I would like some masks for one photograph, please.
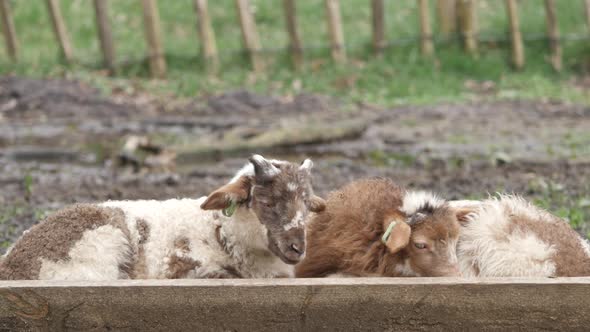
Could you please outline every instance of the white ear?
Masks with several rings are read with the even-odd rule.
[[[311,170],[313,166],[313,161],[312,163],[311,159],[305,159],[304,161],[299,168],[300,170],[311,171]]]

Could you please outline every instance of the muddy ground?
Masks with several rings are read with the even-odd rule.
[[[70,203],[122,199],[188,197],[200,197],[225,182],[245,161],[245,157],[254,152],[274,157],[300,161],[310,155],[315,161],[315,189],[321,196],[354,179],[370,176],[387,176],[408,187],[433,190],[450,199],[486,196],[497,191],[520,193],[562,215],[580,218],[590,204],[590,109],[584,106],[549,102],[506,101],[502,102],[474,102],[458,105],[414,106],[387,108],[366,104],[346,105],[330,97],[307,94],[292,96],[265,96],[243,91],[235,91],[220,95],[186,100],[161,99],[123,90],[106,97],[93,87],[74,81],[25,79],[13,77],[0,78],[0,241],[4,248],[24,230],[51,211]],[[576,227],[586,236],[590,227],[574,219]]]

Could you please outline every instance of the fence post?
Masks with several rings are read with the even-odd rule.
[[[585,0],[585,8],[587,24],[590,29],[590,0]]]
[[[294,68],[298,70],[302,68],[304,63],[302,43],[297,25],[296,0],[283,0],[283,3],[286,21],[286,26],[289,37],[289,49],[291,53]]]
[[[420,23],[421,37],[421,50],[423,55],[429,57],[433,55],[434,50],[433,37],[431,25],[430,20],[430,13],[428,0],[418,0],[419,8]]]
[[[437,0],[438,25],[441,32],[444,37],[448,39],[456,30],[456,24],[457,20],[456,11],[456,5],[455,0]]]
[[[156,0],[142,0],[143,13],[144,19],[144,27],[146,38],[148,45],[148,54],[150,66],[150,70],[153,77],[158,78],[164,78],[166,74],[166,65],[162,43],[161,39],[160,20]]]
[[[475,0],[457,0],[457,11],[459,19],[461,32],[465,49],[468,53],[472,55],[476,55],[478,50],[477,37],[477,17],[475,7]]]
[[[523,68],[525,63],[523,42],[520,27],[518,12],[518,5],[516,0],[506,0],[505,2],[508,16],[509,20],[510,30],[512,45],[512,62],[515,68],[519,70]]]
[[[111,76],[115,73],[115,49],[110,24],[107,0],[94,0],[95,17],[96,21],[100,44],[105,64]]]
[[[373,48],[374,52],[377,56],[381,55],[385,46],[385,15],[384,0],[372,0],[372,21],[373,43]]]
[[[207,0],[194,0],[194,6],[197,18],[197,24],[199,36],[201,40],[201,50],[209,73],[213,75],[217,73],[219,66],[219,62],[217,49],[214,30],[213,29],[211,19],[209,13]]]
[[[547,31],[551,53],[551,58],[550,60],[553,68],[557,71],[561,71],[562,67],[562,52],[559,38],[560,38],[555,6],[554,0],[545,0],[545,5],[547,25]]]
[[[59,5],[58,0],[46,0],[46,2],[51,19],[54,32],[57,40],[60,46],[64,59],[69,63],[71,62],[73,57],[73,53],[71,44]]]
[[[264,61],[260,53],[261,49],[261,45],[254,18],[250,10],[250,5],[249,0],[235,0],[239,18],[242,34],[244,45],[249,55],[254,71],[259,72],[263,71],[265,66]]]
[[[328,29],[330,38],[331,46],[331,51],[333,60],[337,63],[342,63],[346,62],[346,54],[344,42],[344,37],[342,29],[342,22],[339,3],[339,0],[325,0],[325,4],[327,17]]]
[[[18,59],[18,55],[19,47],[13,20],[9,2],[9,0],[0,0],[0,14],[2,22],[2,30],[5,40],[6,48],[9,55],[12,61],[16,62]]]

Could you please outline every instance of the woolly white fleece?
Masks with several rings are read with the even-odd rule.
[[[490,199],[482,201],[477,204],[473,201],[456,201],[450,205],[454,207],[468,206],[476,208],[476,212],[469,215],[467,223],[462,228],[457,250],[459,262],[462,274],[466,277],[547,277],[554,275],[555,271],[555,263],[553,259],[556,248],[550,243],[545,243],[534,232],[517,229],[511,230],[510,224],[515,216],[522,216],[540,223],[553,223],[557,220],[546,212],[533,206],[520,197],[508,196],[503,196],[498,199]]]
[[[268,250],[267,229],[250,210],[240,206],[232,217],[225,217],[220,212],[200,210],[200,205],[205,201],[206,197],[198,199],[173,199],[162,201],[147,200],[131,201],[109,201],[98,205],[123,210],[130,233],[131,244],[121,231],[110,226],[105,226],[92,230],[88,230],[70,252],[71,260],[57,263],[46,261],[42,263],[40,279],[77,280],[106,280],[120,278],[118,267],[122,264],[128,264],[129,254],[127,249],[132,248],[135,263],[138,257],[140,236],[138,224],[147,225],[146,241],[142,244],[146,272],[139,278],[165,278],[170,272],[171,257],[183,257],[200,264],[182,277],[189,278],[205,278],[209,276],[226,272],[229,268],[245,278],[293,277],[295,267],[284,263]],[[188,242],[189,250],[180,250],[176,244],[180,238]],[[223,242],[224,247],[217,241],[216,228]]]

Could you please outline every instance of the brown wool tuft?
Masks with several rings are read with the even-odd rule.
[[[149,240],[150,236],[150,227],[146,220],[139,218],[136,221],[136,226],[138,233],[138,242],[137,255],[135,265],[131,275],[132,279],[144,279],[148,276],[148,271],[145,250],[145,243]]]
[[[46,259],[55,262],[68,260],[70,250],[82,237],[85,232],[106,225],[110,225],[121,230],[129,240],[130,234],[125,222],[125,217],[121,209],[101,207],[90,204],[78,204],[61,210],[51,215],[39,224],[34,226],[21,237],[15,244],[13,248],[0,264],[0,279],[9,280],[21,280],[25,279],[32,280],[38,279],[41,266],[41,259]],[[133,251],[130,246],[128,252],[130,256],[126,263],[119,267],[122,277],[129,276],[132,268],[132,256]]]
[[[166,278],[171,279],[178,279],[185,278],[189,273],[189,272],[202,265],[201,262],[187,256],[180,256],[173,254],[170,258],[168,265],[168,273],[166,274]]]

